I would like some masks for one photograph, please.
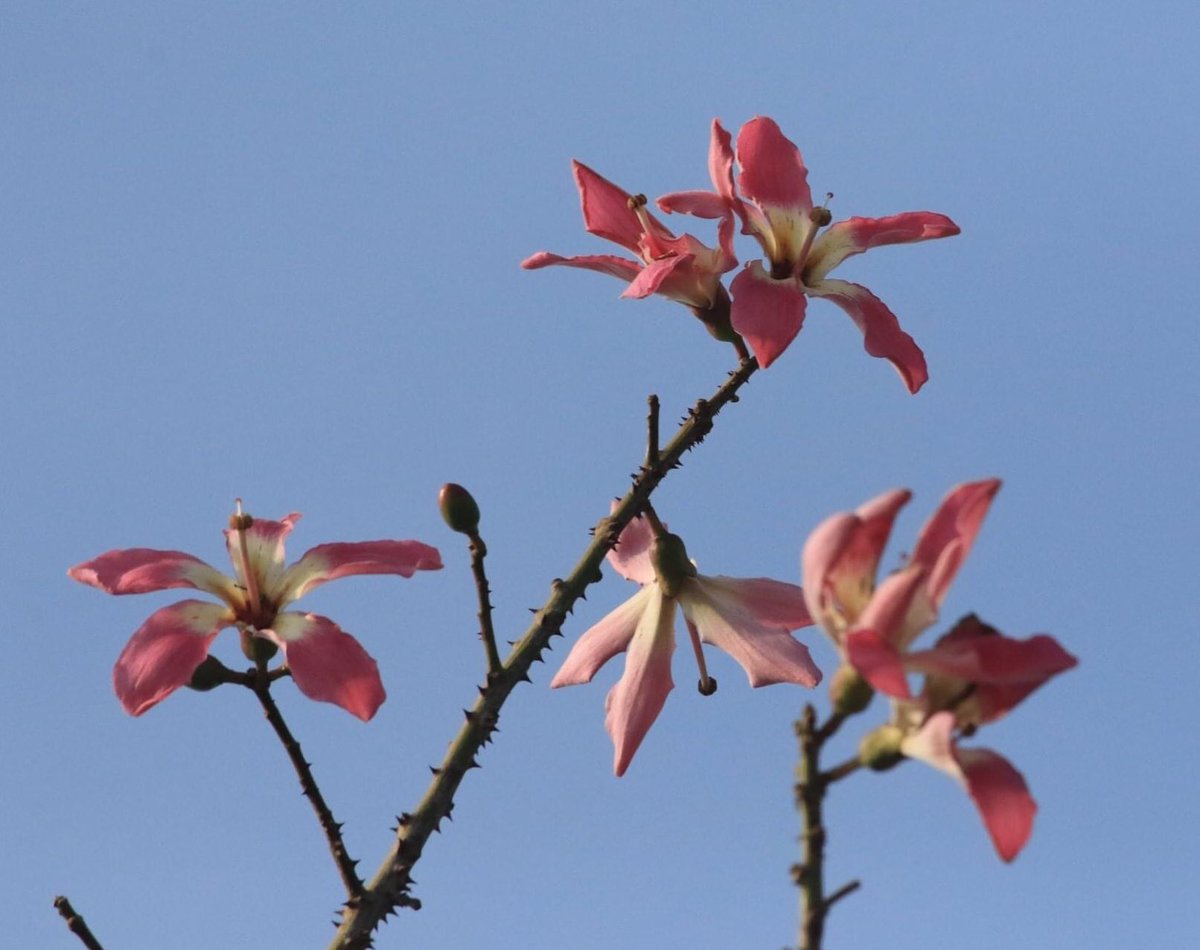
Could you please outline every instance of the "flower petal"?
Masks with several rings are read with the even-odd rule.
[[[203,590],[228,601],[235,593],[233,580],[192,555],[183,552],[136,548],[110,551],[94,559],[70,568],[67,573],[73,579],[112,594],[134,594],[181,587]]]
[[[768,578],[733,578],[719,575],[697,577],[714,599],[735,598],[744,601],[757,620],[765,625],[794,630],[812,625],[814,621],[810,614],[802,588],[796,585]]]
[[[197,600],[185,600],[154,612],[131,637],[116,662],[113,672],[114,690],[124,709],[132,715],[139,716],[190,680],[197,667],[206,657],[213,639],[222,628],[232,622],[232,615],[225,606]]]
[[[902,656],[887,638],[874,629],[868,627],[849,632],[846,638],[845,653],[849,662],[875,690],[898,699],[911,699],[911,694],[908,685]]]
[[[356,639],[327,618],[312,614],[284,612],[277,616],[272,629],[258,631],[258,635],[279,645],[283,651],[286,663],[300,691],[310,699],[333,703],[364,721],[370,720],[386,697],[376,662]]]
[[[737,143],[737,157],[741,170],[739,183],[743,194],[760,205],[792,209],[806,214],[812,207],[811,193],[807,181],[807,170],[798,147],[784,136],[776,123],[771,118],[760,116],[748,121],[739,132]]]
[[[912,556],[913,562],[924,564],[930,573],[927,588],[928,596],[935,610],[939,608],[953,579],[969,553],[992,501],[1002,485],[1000,479],[993,478],[954,486],[922,529]]]
[[[617,543],[608,552],[607,559],[614,569],[627,579],[643,585],[652,583],[657,579],[650,556],[650,551],[653,541],[653,531],[647,519],[639,515],[629,522],[619,535]],[[612,508],[617,507],[614,501]]]
[[[530,256],[521,263],[521,268],[533,270],[555,265],[562,265],[604,273],[626,281],[633,281],[641,271],[643,265],[627,259],[611,255],[587,255],[571,257],[564,257],[544,251]]]
[[[656,586],[651,584],[640,589],[634,596],[611,612],[582,634],[570,651],[563,664],[550,683],[551,688],[583,684],[591,681],[595,674],[609,659],[628,649],[630,641],[651,599],[661,596]]]
[[[812,616],[836,642],[846,628],[853,625],[867,604],[874,590],[879,561],[898,512],[911,498],[911,492],[905,489],[893,489],[867,502],[852,513],[839,513],[828,518],[811,533],[804,546],[801,558],[804,594]]]
[[[948,216],[937,213],[922,211],[903,213],[881,218],[854,217],[833,224],[815,241],[806,263],[804,274],[806,281],[819,281],[847,258],[878,246],[916,242],[956,235],[961,231]]]
[[[954,713],[944,711],[932,715],[921,729],[903,740],[901,750],[907,756],[919,759],[946,773],[964,786],[979,811],[998,854],[1005,861],[1013,860],[1029,838],[1036,808],[1023,777],[1007,760],[989,749],[958,749],[953,741]]]
[[[800,331],[805,317],[806,299],[800,284],[794,279],[774,280],[759,262],[755,261],[746,266],[732,281],[730,288],[733,298],[731,321],[735,330],[744,337],[763,369],[769,367],[784,351]]]
[[[644,267],[621,296],[625,298],[642,299],[660,290],[664,282],[680,269],[686,272],[696,259],[692,256],[687,254],[659,259]],[[695,304],[702,304],[706,301],[691,301]]]
[[[808,294],[831,300],[848,314],[864,335],[864,347],[870,355],[888,360],[900,375],[911,393],[916,393],[928,379],[928,372],[924,356],[912,337],[902,330],[896,317],[885,304],[864,287],[843,280],[825,279],[806,284]]]
[[[720,578],[724,583],[713,585],[708,578],[698,576],[685,584],[679,599],[684,615],[696,627],[702,641],[713,645],[727,653],[744,668],[752,688],[779,683],[791,683],[811,687],[820,682],[821,673],[812,660],[808,649],[783,628],[767,624],[755,610],[757,593],[754,585],[740,591],[736,579]],[[768,610],[768,617],[773,611],[773,604]]]
[[[624,673],[607,695],[605,726],[614,743],[614,774],[619,777],[624,774],[649,729],[658,716],[673,685],[670,667],[674,644],[674,600],[665,598],[655,585],[649,588],[645,608],[628,647]]]
[[[644,232],[642,222],[630,207],[630,194],[582,163],[573,161],[573,173],[579,190],[585,226],[588,232],[619,244],[640,255],[639,242]],[[646,216],[653,236],[660,239],[673,239],[673,233],[647,212]]]
[[[285,572],[280,584],[277,603],[286,603],[297,599],[321,584],[346,576],[374,574],[394,574],[410,578],[417,570],[437,570],[443,567],[438,549],[415,540],[380,540],[349,543],[328,543],[316,546],[308,551]]]

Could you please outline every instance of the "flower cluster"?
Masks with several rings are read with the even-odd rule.
[[[363,720],[370,720],[386,697],[376,663],[356,639],[326,617],[283,609],[322,583],[355,574],[397,574],[408,578],[418,571],[442,568],[439,551],[421,542],[389,540],[317,545],[290,566],[285,566],[284,542],[300,515],[294,512],[277,521],[255,519],[241,512],[241,501],[224,534],[235,574],[228,576],[196,557],[179,551],[138,548],[111,551],[69,569],[69,577],[112,594],[137,594],[173,588],[193,588],[214,595],[220,603],[188,599],[155,611],[135,632],[120,655],[113,670],[114,689],[122,705],[131,715],[140,715],[179,688],[190,683],[219,631],[232,625],[240,631],[248,658],[261,659],[281,649],[286,668],[303,694],[312,699],[334,703]]]
[[[918,391],[928,378],[924,355],[887,306],[863,286],[827,276],[848,257],[882,245],[914,242],[955,235],[960,229],[945,215],[926,211],[902,213],[881,218],[854,217],[834,223],[827,206],[814,206],[801,153],[769,117],[755,117],[742,127],[734,149],[731,136],[716,119],[712,125],[708,166],[714,191],[682,191],[664,195],[656,202],[661,210],[718,220],[718,247],[709,247],[690,235],[676,236],[646,210],[646,198],[631,195],[579,162],[573,163],[586,229],[635,253],[638,261],[610,255],[567,257],[539,251],[521,264],[530,270],[558,264],[590,269],[613,275],[630,283],[623,296],[641,298],[656,292],[688,305],[719,339],[744,339],[764,369],[772,364],[787,348],[803,326],[808,296],[826,298],[843,309],[863,333],[867,353],[891,361],[911,393]],[[747,263],[725,290],[720,278],[738,264],[732,247],[735,222],[760,245],[764,258]]]

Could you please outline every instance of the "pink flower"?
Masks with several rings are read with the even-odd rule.
[[[614,773],[622,776],[672,690],[671,659],[675,645],[674,621],[676,604],[681,608],[700,669],[700,691],[711,694],[717,684],[707,674],[700,643],[709,643],[728,653],[745,669],[752,687],[785,682],[814,687],[822,678],[807,649],[788,633],[811,623],[800,587],[764,578],[742,579],[699,575],[686,561],[681,542],[673,534],[656,541],[646,520],[639,517],[626,527],[607,559],[621,575],[641,585],[639,592],[579,637],[550,686],[557,687],[587,683],[613,656],[626,651],[625,672],[606,697],[606,727],[614,743]],[[663,569],[660,545],[674,548],[676,566],[685,563],[690,570]],[[655,568],[651,554],[659,554],[659,572]]]
[[[180,587],[198,589],[216,596],[221,604],[189,599],[155,611],[130,639],[114,666],[114,688],[121,703],[129,714],[138,716],[190,681],[220,629],[234,625],[247,637],[259,638],[283,650],[284,661],[301,692],[312,699],[335,703],[361,719],[370,720],[386,697],[376,663],[356,639],[325,617],[282,609],[324,582],[355,574],[397,574],[408,577],[416,571],[442,568],[439,551],[420,542],[387,540],[319,545],[285,568],[284,542],[300,514],[289,514],[280,521],[257,520],[241,513],[241,502],[224,535],[235,573],[232,578],[184,552],[138,548],[111,551],[68,570],[69,577],[112,594],[135,594]]]
[[[835,223],[818,236],[832,218],[826,207],[814,207],[800,151],[769,117],[758,117],[745,124],[738,135],[737,153],[740,175],[735,187],[733,172],[734,155],[729,134],[714,119],[708,168],[717,193],[691,191],[664,195],[657,203],[666,212],[680,211],[708,218],[736,214],[742,222],[742,232],[757,238],[767,260],[750,262],[732,281],[732,327],[745,338],[764,369],[776,360],[800,331],[805,317],[807,296],[825,297],[842,308],[863,332],[867,353],[890,361],[913,393],[929,378],[923,354],[886,305],[863,286],[826,276],[848,257],[877,246],[926,240],[959,234],[959,228],[946,216],[931,212],[909,212],[878,219],[855,217]]]
[[[733,216],[727,216],[719,225],[719,248],[709,248],[690,235],[676,236],[646,210],[644,196],[633,196],[576,160],[572,168],[579,191],[585,227],[589,232],[623,246],[637,256],[637,261],[614,255],[589,255],[565,258],[542,250],[521,262],[524,269],[538,269],[553,265],[565,265],[607,273],[630,283],[622,296],[641,299],[655,292],[689,306],[707,325],[728,323],[729,298],[719,278],[738,263],[732,253]]]

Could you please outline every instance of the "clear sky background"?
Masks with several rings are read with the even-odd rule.
[[[797,580],[800,545],[817,522],[895,485],[915,490],[884,564],[892,567],[950,484],[996,474],[1006,483],[944,609],[946,623],[971,609],[1013,636],[1053,632],[1082,662],[981,738],[1022,768],[1041,807],[1032,842],[1012,867],[997,860],[970,802],[949,780],[917,763],[837,786],[828,809],[831,884],[859,876],[865,887],[832,913],[828,947],[1189,948],[1200,925],[1200,835],[1196,834],[1197,432],[1198,7],[1191,2],[721,4],[692,2],[603,4],[5,3],[0,9],[0,514],[0,586],[7,630],[0,684],[0,894],[5,946],[76,947],[49,904],[66,892],[110,948],[324,947],[341,888],[305,799],[251,696],[238,688],[178,695],[136,720],[111,695],[110,667],[131,632],[173,593],[115,599],[68,581],[66,567],[114,547],[182,548],[225,568],[221,531],[236,495],[261,517],[304,511],[290,553],[330,540],[415,537],[441,547],[447,569],[409,579],[360,577],[323,588],[303,604],[352,630],[378,659],[391,697],[370,725],[281,686],[281,702],[365,868],[378,865],[395,815],[418,800],[483,672],[467,556],[434,507],[442,481],[466,483],[482,504],[499,630],[515,638],[643,455],[646,394],[659,393],[667,420],[716,387],[733,361],[676,303],[620,301],[617,281],[580,271],[521,272],[528,253],[610,251],[583,231],[568,162],[577,156],[633,192],[705,187],[708,125],[771,114],[805,153],[815,194],[834,191],[834,218],[927,209],[953,216],[960,238],[857,256],[838,272],[884,298],[928,354],[932,381],[913,398],[834,306],[814,301],[801,339],[751,386],[659,495],[658,507],[706,572]],[[778,948],[796,939],[793,720],[810,694],[784,685],[752,692],[729,659],[712,654],[720,693],[699,697],[686,650],[677,656],[677,689],[624,780],[613,779],[602,705],[619,663],[585,687],[551,693],[546,686],[567,645],[562,642],[505,709],[501,730],[415,874],[425,909],[390,922],[379,947]],[[634,590],[610,570],[567,627],[567,643]],[[236,636],[224,633],[215,652],[235,663]],[[818,661],[829,667],[833,652],[808,631]],[[832,752],[848,755],[858,726]]]

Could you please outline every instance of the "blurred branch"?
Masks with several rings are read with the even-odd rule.
[[[90,930],[83,917],[76,912],[66,896],[57,896],[52,904],[65,921],[68,928],[88,950],[103,950],[102,946]]]
[[[469,769],[478,767],[477,755],[497,730],[499,711],[518,682],[529,680],[529,668],[540,659],[552,637],[559,634],[567,615],[589,585],[601,579],[600,564],[625,526],[639,512],[669,472],[680,465],[683,455],[702,442],[713,427],[714,419],[723,407],[738,400],[738,392],[759,367],[754,359],[746,359],[708,400],[701,399],[691,408],[670,443],[636,472],[632,486],[609,515],[597,522],[590,543],[569,577],[552,581],[550,596],[535,613],[531,626],[513,648],[498,675],[489,678],[473,707],[465,712],[466,721],[454,738],[440,766],[432,767],[433,779],[415,810],[400,816],[393,847],[362,892],[349,898],[343,909],[341,923],[330,946],[331,950],[364,950],[371,946],[374,929],[398,906],[420,907],[419,901],[409,895],[413,871],[430,836],[452,812],[454,796]]]

